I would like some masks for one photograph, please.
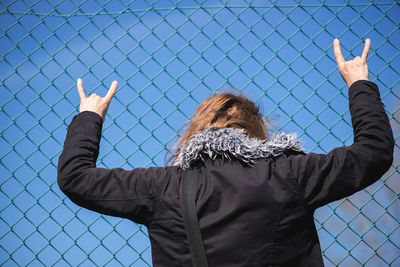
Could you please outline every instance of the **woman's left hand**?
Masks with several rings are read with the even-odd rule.
[[[339,40],[335,39],[333,44],[334,48],[334,53],[337,63],[339,72],[344,80],[347,84],[349,88],[355,81],[360,80],[369,80],[367,60],[371,45],[371,40],[366,38],[364,49],[361,57],[359,56],[355,57],[354,59],[349,61],[345,61],[342,54]]]
[[[102,117],[103,123],[110,103],[116,91],[118,85],[117,81],[113,81],[109,90],[104,98],[99,96],[96,94],[92,94],[88,97],[86,97],[83,87],[82,83],[82,79],[79,78],[77,81],[77,85],[78,93],[80,97],[80,112],[87,111],[92,111],[98,114]]]

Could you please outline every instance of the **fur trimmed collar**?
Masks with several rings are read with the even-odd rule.
[[[187,144],[183,146],[174,164],[176,166],[180,166],[183,170],[190,168],[197,161],[203,161],[208,158],[213,159],[220,158],[228,160],[236,159],[248,166],[253,166],[257,159],[276,157],[286,152],[291,151],[291,153],[305,153],[302,145],[302,141],[298,139],[296,134],[275,133],[269,140],[262,140],[255,138],[251,138],[246,134],[244,129],[222,128],[210,128],[196,134]]]

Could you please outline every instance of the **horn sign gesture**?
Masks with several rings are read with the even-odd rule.
[[[354,59],[349,61],[345,61],[341,52],[340,43],[338,39],[334,39],[334,53],[337,63],[339,72],[349,88],[355,81],[360,80],[369,80],[368,72],[367,59],[371,45],[370,39],[366,39],[364,49],[361,57],[359,56],[355,57]]]
[[[103,121],[104,122],[107,111],[110,103],[116,91],[118,85],[117,81],[113,81],[110,88],[105,97],[101,97],[98,95],[93,93],[88,97],[86,97],[83,87],[82,83],[82,79],[79,78],[77,81],[77,85],[78,93],[80,97],[80,112],[87,111],[91,111],[96,113],[100,115]]]

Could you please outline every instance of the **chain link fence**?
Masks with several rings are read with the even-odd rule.
[[[306,1],[175,1],[82,1],[25,0],[21,1],[1,1],[0,8],[0,266],[151,266],[151,250],[146,228],[129,221],[102,215],[79,208],[63,195],[56,184],[56,168],[68,124],[78,111],[79,99],[76,89],[76,79],[82,76],[86,92],[104,95],[112,80],[118,80],[119,87],[109,109],[103,129],[98,166],[130,168],[164,165],[165,155],[200,102],[217,90],[236,88],[264,107],[263,113],[274,122],[274,131],[297,132],[305,144],[307,152],[326,153],[335,147],[351,144],[353,140],[346,86],[337,69],[332,46],[334,37],[340,39],[346,61],[361,54],[365,38],[371,38],[372,45],[368,60],[371,80],[378,84],[396,138],[394,165],[378,182],[348,198],[333,203],[317,210],[315,219],[326,266],[400,266],[399,136],[400,62],[400,7],[397,1]]]

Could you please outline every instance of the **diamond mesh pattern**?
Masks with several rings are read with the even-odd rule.
[[[6,266],[128,266],[151,266],[151,251],[146,228],[126,220],[105,216],[79,208],[61,193],[56,182],[56,166],[66,132],[66,127],[78,110],[79,99],[75,87],[76,79],[82,76],[87,94],[94,93],[104,95],[112,80],[119,80],[119,88],[111,104],[103,129],[98,166],[130,168],[164,165],[166,153],[199,103],[218,89],[237,88],[264,107],[264,114],[273,121],[275,130],[298,133],[305,142],[308,152],[325,153],[338,146],[351,144],[353,139],[347,97],[347,89],[337,70],[332,47],[334,37],[341,40],[343,54],[347,60],[361,54],[364,40],[370,37],[372,45],[368,60],[371,80],[377,83],[395,134],[395,159],[392,167],[378,182],[350,197],[316,210],[315,219],[326,266],[400,266],[399,133],[400,29],[400,5],[394,1],[340,1],[231,1],[98,1],[93,0],[37,1],[19,0],[0,3],[0,237],[0,264]]]

